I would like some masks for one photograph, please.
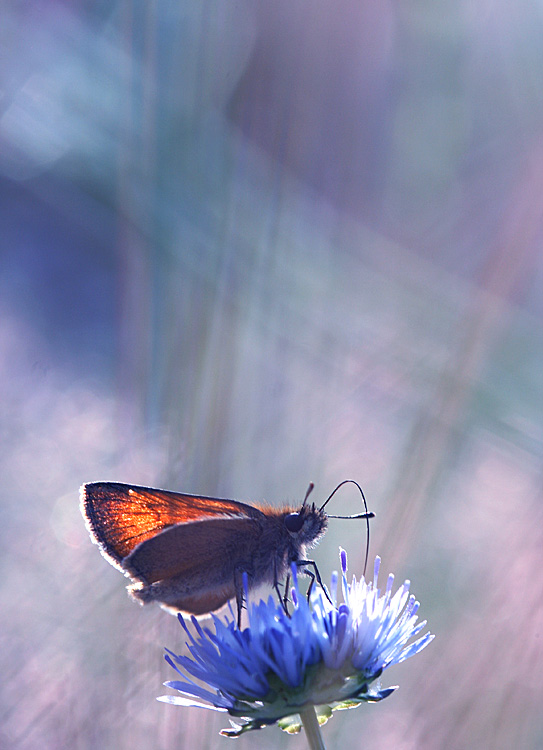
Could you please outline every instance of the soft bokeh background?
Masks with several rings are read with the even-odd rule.
[[[323,730],[327,746],[387,750],[543,747],[543,661],[542,486],[543,424],[543,10],[537,2],[497,0],[406,0],[161,0],[157,2],[8,2],[2,4],[0,130],[0,348],[1,500],[0,747],[24,750],[228,747],[218,735],[224,716],[156,703],[163,681],[174,676],[162,658],[163,645],[180,651],[183,639],[176,620],[157,608],[138,608],[125,594],[123,580],[90,543],[78,507],[77,487],[86,480],[119,480],[252,501],[299,502],[312,479],[319,500],[349,476],[362,482],[375,518],[371,551],[401,580],[408,577],[437,638],[420,656],[385,673],[384,686],[399,682],[401,689],[384,703],[336,715]],[[325,579],[336,566],[338,545],[347,547],[351,570],[361,572],[365,539],[358,522],[334,521],[315,555]],[[302,748],[306,740],[271,729],[239,739],[236,748]],[[347,487],[334,499],[334,512],[360,512],[357,494]]]

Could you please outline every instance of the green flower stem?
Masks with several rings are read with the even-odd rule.
[[[307,736],[309,746],[311,750],[326,750],[322,737],[319,724],[314,706],[309,705],[300,711],[300,717]]]

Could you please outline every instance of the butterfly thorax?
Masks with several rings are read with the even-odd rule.
[[[266,509],[266,521],[261,528],[260,544],[253,554],[251,569],[248,576],[256,582],[267,582],[272,584],[283,579],[288,572],[289,567],[292,563],[305,558],[306,549],[311,548],[325,532],[327,525],[327,518],[325,513],[312,505],[299,508]],[[286,519],[297,515],[300,529],[296,531],[289,530]]]

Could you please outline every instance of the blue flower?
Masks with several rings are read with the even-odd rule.
[[[355,707],[364,702],[376,702],[388,697],[396,687],[381,689],[379,683],[372,687],[386,668],[420,652],[435,637],[429,633],[411,641],[425,627],[426,621],[417,624],[419,604],[409,592],[409,580],[392,594],[394,576],[390,574],[383,594],[377,586],[380,558],[375,559],[373,582],[366,583],[365,579],[347,581],[347,554],[340,550],[343,603],[337,604],[338,575],[333,573],[329,601],[322,590],[314,591],[310,603],[300,593],[293,565],[293,610],[289,617],[273,596],[248,607],[249,627],[238,630],[233,613],[223,620],[213,615],[214,632],[191,618],[197,634],[190,632],[183,618],[179,618],[188,638],[187,644],[190,656],[177,655],[168,650],[165,659],[184,678],[164,684],[180,692],[180,696],[161,696],[159,700],[177,705],[201,707],[226,712],[236,719],[231,729],[221,731],[222,735],[233,736],[277,722],[286,731],[295,732],[300,730],[299,712],[308,706],[315,706],[320,723],[324,723],[334,710]]]

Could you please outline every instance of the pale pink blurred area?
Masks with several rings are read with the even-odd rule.
[[[91,542],[79,509],[78,486],[87,481],[114,480],[254,502],[300,502],[311,480],[322,503],[338,483],[350,477],[362,484],[372,512],[371,551],[400,582],[408,578],[435,639],[422,654],[385,672],[382,685],[401,688],[380,704],[338,713],[322,730],[326,746],[384,750],[530,750],[543,746],[542,633],[543,284],[543,16],[535,3],[476,0],[470,3],[226,1],[137,4],[125,0],[111,3],[4,3],[0,72],[0,391],[1,477],[0,748],[52,750],[206,748],[229,744],[217,734],[226,717],[157,703],[173,673],[163,659],[164,645],[180,654],[184,635],[174,616],[128,600],[123,576],[106,562]],[[350,571],[361,575],[365,552],[364,525],[333,519],[314,555],[325,581],[338,565],[338,546],[347,548]],[[305,736],[289,737],[273,727],[238,739],[238,748],[306,748]],[[357,491],[345,486],[329,505],[335,515],[362,511]]]

